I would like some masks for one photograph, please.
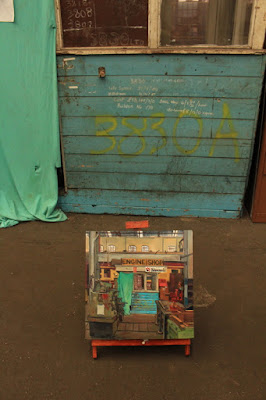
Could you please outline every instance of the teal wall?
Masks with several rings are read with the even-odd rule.
[[[116,213],[141,215],[194,216],[236,218],[241,214],[243,198],[248,177],[253,145],[264,70],[264,56],[254,55],[107,55],[103,56],[58,56],[58,69],[59,100],[68,193],[60,198],[60,204],[64,211],[92,213]],[[106,67],[106,78],[98,78],[98,67]]]

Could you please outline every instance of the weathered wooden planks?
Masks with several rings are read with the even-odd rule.
[[[233,119],[249,119],[253,120],[256,116],[258,103],[252,99],[228,99],[224,100],[213,98],[163,97],[135,97],[63,97],[59,98],[60,107],[62,116],[109,116],[118,117],[122,116],[129,117],[151,117],[152,114],[161,113],[165,117],[172,117],[179,118],[181,113],[183,118],[191,117],[191,112],[197,118],[223,118],[223,105],[226,104]]]
[[[160,192],[170,192],[199,193],[242,193],[245,186],[245,177],[204,176],[184,175],[162,174],[138,174],[119,172],[120,173],[80,172],[68,172],[68,188],[84,189],[99,188],[109,190],[120,190],[122,187],[124,191],[141,190]]]
[[[99,118],[91,117],[61,117],[62,129],[62,134],[65,136],[95,136],[97,130],[108,129],[112,123],[112,119],[104,121]],[[147,127],[145,131],[145,136],[162,137],[162,132],[157,129],[157,123],[161,122],[160,127],[164,129],[166,136],[172,137],[176,121],[176,117],[170,118],[163,118],[155,114],[156,115],[147,119]],[[188,117],[185,119],[181,118],[175,131],[178,137],[197,138],[199,137],[199,125],[195,118]],[[254,120],[246,120],[232,119],[234,130],[237,134],[237,139],[252,139],[253,133]],[[201,133],[201,138],[214,138],[218,130],[221,123],[221,117],[214,119],[204,119],[203,126]],[[128,128],[122,124],[123,117],[116,117],[115,137],[123,136],[128,133]],[[143,120],[136,116],[131,122],[141,128],[143,125]],[[223,132],[230,131],[227,121],[223,127]]]
[[[258,55],[221,55],[217,56],[213,55],[184,55],[180,56],[176,55],[127,55],[119,56],[115,55],[81,56],[68,56],[57,56],[58,72],[58,76],[93,76],[98,77],[98,66],[105,66],[107,76],[127,76],[164,75],[201,76],[220,76],[257,77],[263,75],[262,67],[262,57]]]
[[[102,213],[145,215],[186,216],[193,216],[225,218],[235,218],[239,216],[241,211],[241,207],[242,195],[229,194],[225,195],[221,194],[205,194],[199,193],[195,194],[187,193],[167,193],[163,192],[159,193],[140,191],[121,191],[93,189],[81,189],[79,190],[70,190],[66,196],[60,196],[59,205],[67,212],[89,213],[104,214]]]
[[[236,154],[233,140],[224,138],[214,141],[214,139],[199,139],[176,138],[175,136],[173,141],[171,137],[163,148],[164,143],[161,138],[145,137],[134,137],[136,136],[118,138],[118,140],[114,137],[101,137],[69,136],[64,138],[65,154],[107,154],[120,155],[121,161],[125,158],[134,158],[141,155],[146,155],[150,154],[162,156],[169,156],[184,155],[202,157],[209,157],[211,150],[214,144],[213,153],[215,157],[230,158],[234,158]],[[250,150],[251,141],[242,139],[237,141],[238,158],[249,158]]]
[[[240,210],[238,208],[242,198],[242,194],[229,194],[225,197],[223,194],[209,193],[197,193],[196,195],[193,193],[177,193],[171,192],[170,197],[168,192],[148,192],[144,190],[140,191],[138,190],[127,192],[129,191],[113,190],[91,189],[81,189],[79,190],[69,190],[68,194],[60,197],[60,204],[66,204],[87,205],[91,205],[92,207],[102,205],[111,205],[120,207],[140,207],[174,209],[185,209],[188,211],[191,209],[200,209],[199,205],[201,205],[203,209],[214,210],[224,209],[229,211]]]
[[[249,164],[249,158],[241,159],[237,162],[234,162],[234,158],[224,158],[176,156],[157,156],[153,155],[137,157],[133,159],[123,159],[118,155],[104,155],[68,154],[66,158],[66,168],[67,172],[120,172],[136,174],[140,174],[144,172],[148,174],[173,174],[178,173],[186,175],[201,175],[246,177]]]
[[[181,56],[175,55],[147,56],[108,56],[58,57],[59,91],[59,101],[69,194],[59,199],[64,211],[100,213],[117,213],[163,215],[172,216],[185,215],[235,218],[240,215],[253,146],[255,125],[262,82],[262,56]],[[105,66],[107,74],[105,80],[98,77],[98,66]]]
[[[110,76],[95,82],[95,77],[90,76],[60,77],[58,81],[59,87],[59,96],[66,97],[86,97],[90,96],[95,97],[104,96],[117,97],[140,96],[138,97],[149,96],[179,97],[188,96],[205,98],[203,97],[236,98],[247,99],[257,98],[258,92],[258,85],[260,85],[260,78],[252,77],[201,77],[201,79],[197,76],[164,76],[148,76],[136,77],[124,76],[120,77],[116,76]]]

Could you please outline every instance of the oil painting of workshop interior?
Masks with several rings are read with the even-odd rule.
[[[111,231],[99,232],[94,231],[86,232],[86,277],[85,300],[85,339],[188,339],[194,337],[193,282],[193,231],[172,230],[161,232],[135,231],[115,232]]]

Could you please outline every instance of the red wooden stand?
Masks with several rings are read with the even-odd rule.
[[[93,359],[97,359],[97,347],[104,346],[158,346],[163,345],[161,346],[170,345],[184,345],[185,347],[185,355],[188,356],[190,355],[190,351],[191,339],[170,339],[172,340],[163,339],[155,340],[157,339],[154,339],[150,340],[91,340],[92,349],[92,353]]]

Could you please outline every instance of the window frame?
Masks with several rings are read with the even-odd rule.
[[[108,244],[107,251],[108,249],[108,253],[115,253],[116,251],[116,246],[112,244]],[[115,250],[111,250],[111,248],[113,249]]]
[[[128,252],[131,253],[136,253],[137,251],[137,247],[134,245],[128,245]],[[133,250],[131,249],[134,248]]]
[[[176,253],[177,251],[177,247],[173,245],[168,245],[168,251],[166,252],[171,253]],[[170,248],[173,248],[175,250],[170,250]]]
[[[148,245],[142,245],[141,248],[141,252],[144,253],[149,253],[150,251],[150,249]],[[147,248],[149,250],[143,250],[143,248]]]
[[[104,268],[104,273],[104,278],[111,278],[111,269],[109,268]],[[107,276],[105,276],[106,275],[107,273]]]
[[[130,47],[81,47],[71,48],[63,46],[62,26],[60,0],[54,0],[55,4],[57,32],[56,35],[56,48],[57,54],[74,54],[78,55],[117,54],[181,54],[261,54],[266,52],[263,48],[265,38],[266,16],[266,0],[254,0],[254,2],[251,19],[248,45],[237,45],[223,46],[203,45],[181,46],[160,46],[160,33],[161,29],[160,16],[161,4],[162,0],[148,0],[148,46]]]
[[[136,273],[143,276],[143,289],[134,289],[133,287],[133,292],[143,292],[154,293],[159,292],[159,281],[158,274],[154,273],[138,272]],[[153,289],[147,289],[147,275],[152,275],[156,276],[156,289],[152,290]]]

